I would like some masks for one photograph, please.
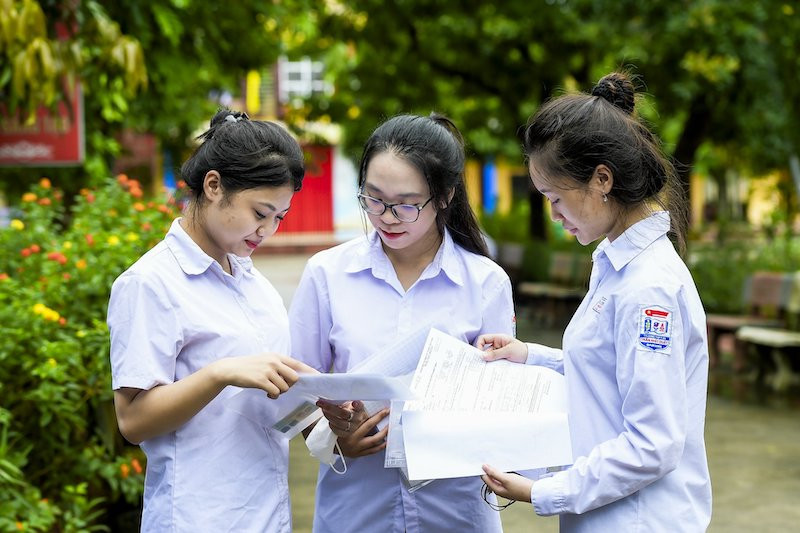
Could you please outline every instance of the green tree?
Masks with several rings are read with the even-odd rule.
[[[656,0],[644,3],[633,0],[585,0],[509,1],[496,4],[466,0],[452,2],[355,0],[345,3],[327,2],[313,14],[317,23],[296,52],[324,56],[336,89],[332,96],[317,97],[305,108],[310,117],[326,114],[345,126],[347,148],[354,155],[379,119],[401,112],[426,112],[434,108],[449,114],[464,131],[471,147],[480,157],[501,153],[519,159],[516,131],[544,100],[565,89],[589,89],[592,82],[611,69],[630,67],[644,81],[645,101],[641,110],[664,138],[674,157],[683,165],[681,175],[688,190],[688,173],[703,142],[741,153],[754,171],[785,167],[798,142],[797,124],[800,98],[796,81],[800,17],[792,4],[784,0],[748,1],[706,0]]]
[[[84,167],[73,169],[13,169],[3,171],[5,185],[13,184],[13,198],[44,173],[72,193],[91,175],[99,180],[109,176],[109,167],[121,149],[114,137],[122,129],[128,127],[155,134],[164,148],[172,152],[178,160],[190,145],[192,134],[205,123],[219,104],[211,96],[228,91],[236,95],[246,71],[271,65],[284,50],[279,29],[293,27],[305,18],[309,2],[302,0],[278,2],[243,1],[226,4],[196,0],[156,0],[145,2],[130,0],[83,0],[79,2],[63,2],[59,0],[0,0],[0,25],[3,29],[3,48],[0,52],[0,95],[3,101],[30,112],[42,104],[52,106],[58,101],[64,76],[80,78],[85,94],[87,157]],[[70,29],[65,38],[58,39],[58,27]]]

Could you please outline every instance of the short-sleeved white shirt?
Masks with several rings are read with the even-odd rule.
[[[376,233],[372,232],[368,237],[361,237],[315,255],[309,261],[290,307],[293,356],[322,371],[346,372],[380,349],[428,325],[470,343],[483,333],[514,333],[514,315],[510,281],[505,272],[488,258],[468,252],[454,243],[447,231],[434,259],[407,291],[403,289]],[[318,533],[379,532],[463,532],[488,533],[501,531],[499,515],[482,500],[480,493],[482,482],[479,477],[439,480],[410,494],[397,468],[384,468],[384,451],[369,456],[347,459],[347,473],[337,475],[326,465],[320,466],[313,531]]]
[[[201,250],[175,220],[164,240],[151,249],[113,283],[108,313],[111,342],[112,385],[115,390],[124,387],[146,389],[175,382],[221,358],[269,352],[289,353],[290,344],[287,313],[278,292],[252,265],[252,260],[229,255],[233,275],[226,274],[219,264]],[[142,532],[190,531],[285,532],[292,530],[288,491],[288,446],[286,440],[225,407],[224,400],[242,389],[227,387],[181,428],[140,444],[147,456]]]
[[[660,211],[632,226],[613,242],[605,240],[596,248],[589,290],[564,333],[563,351],[530,344],[528,363],[545,365],[562,371],[567,378],[572,446],[576,461],[571,468],[535,482],[531,490],[534,509],[541,515],[560,514],[561,532],[623,531],[628,532],[698,532],[706,530],[711,516],[711,488],[704,442],[708,365],[705,314],[691,275],[666,235],[669,228],[669,215]]]

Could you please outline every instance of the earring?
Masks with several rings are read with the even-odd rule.
[[[602,200],[605,203],[607,203],[608,199],[607,194],[605,193],[603,193]]]

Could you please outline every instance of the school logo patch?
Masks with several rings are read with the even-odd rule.
[[[670,347],[672,334],[672,324],[673,312],[667,309],[659,306],[643,306],[640,310],[638,340],[640,349],[645,348],[653,351],[664,350]]]

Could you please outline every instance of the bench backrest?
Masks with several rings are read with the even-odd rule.
[[[588,286],[588,282],[591,271],[591,259],[590,255],[573,252],[553,252],[550,259],[549,270],[549,282],[565,286],[574,287]]]
[[[793,273],[765,271],[758,271],[748,277],[745,283],[744,294],[744,306],[747,312],[755,315],[779,317],[783,316],[788,310],[790,303],[800,311],[800,295],[793,296],[794,286],[796,278],[800,283],[800,279]]]

